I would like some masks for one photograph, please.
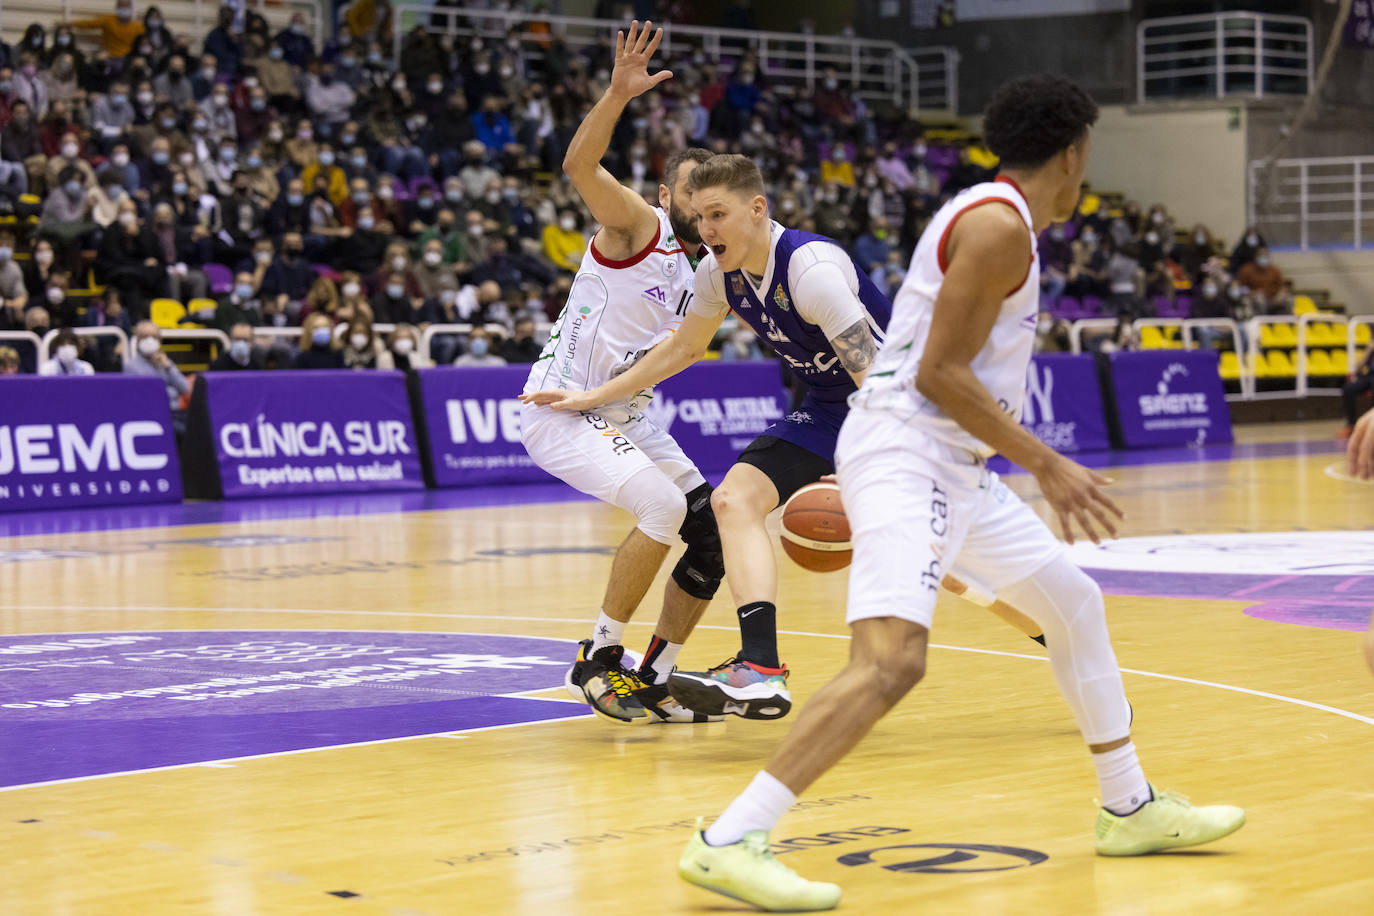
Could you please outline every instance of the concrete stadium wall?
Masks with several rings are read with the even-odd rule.
[[[1285,275],[1291,279],[1295,289],[1325,289],[1330,291],[1332,303],[1344,304],[1348,315],[1374,314],[1374,250],[1354,251],[1296,251],[1280,250],[1275,252],[1275,261]]]

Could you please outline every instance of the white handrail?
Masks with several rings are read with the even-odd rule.
[[[1308,338],[1312,324],[1319,322],[1332,325],[1340,324],[1346,328],[1346,338],[1345,347],[1348,355],[1351,337],[1347,319],[1344,315],[1317,312],[1296,316],[1266,316],[1271,319],[1282,318],[1293,318],[1298,326],[1297,334],[1299,361],[1299,371],[1303,381],[1303,387],[1299,393],[1300,397],[1315,393],[1326,395],[1339,394],[1339,390],[1321,388],[1309,389],[1306,383]]]
[[[932,109],[956,113],[958,100],[957,85],[958,51],[948,47],[906,48],[885,40],[771,31],[715,28],[660,22],[664,35],[661,50],[666,59],[691,39],[698,39],[704,52],[713,58],[732,55],[734,46],[756,47],[762,71],[775,79],[788,79],[813,90],[819,71],[831,65],[855,94],[870,99],[887,98],[900,107]],[[600,36],[611,36],[628,24],[621,21],[575,16],[438,6],[427,2],[394,3],[395,19],[393,54],[399,61],[405,36],[425,16],[430,33],[455,36],[505,37],[511,29],[531,21],[546,23],[571,47],[594,45]],[[521,34],[522,52],[538,57],[547,34]]]
[[[471,333],[475,326],[470,323],[462,323],[446,324],[441,323],[428,325],[421,333],[420,352],[426,354],[430,354],[430,346],[434,337],[443,334],[461,335]],[[504,337],[508,331],[504,324],[489,322],[482,326],[487,333]]]
[[[1273,325],[1286,324],[1298,326],[1296,334],[1298,359],[1296,370],[1294,394],[1298,397],[1305,397],[1308,393],[1308,364],[1306,346],[1306,336],[1301,327],[1298,316],[1286,314],[1282,315],[1272,315],[1254,316],[1247,321],[1247,328],[1253,345],[1252,349],[1257,358],[1262,351],[1261,340],[1263,325]]]
[[[1225,12],[1141,20],[1137,27],[1137,101],[1142,103],[1155,99],[1167,99],[1198,95],[1194,93],[1172,91],[1169,84],[1182,78],[1211,76],[1213,96],[1218,99],[1239,95],[1262,98],[1268,93],[1307,95],[1313,82],[1313,31],[1311,21],[1303,17],[1240,12]],[[1249,85],[1233,91],[1227,81],[1230,76],[1249,77]],[[1286,77],[1297,81],[1301,88],[1287,88],[1273,80]],[[1153,88],[1151,84],[1165,83],[1162,88]]]
[[[1085,329],[1104,329],[1110,332],[1120,324],[1119,319],[1113,318],[1088,318],[1075,320],[1070,327],[1070,348],[1072,353],[1079,355],[1082,351],[1082,335]]]
[[[36,359],[42,348],[42,341],[36,333],[29,331],[12,330],[10,331],[0,331],[0,346],[5,340],[22,341],[29,342],[34,348]],[[40,364],[45,360],[38,360],[38,364]]]
[[[1315,245],[1349,245],[1358,250],[1367,247],[1372,240],[1366,238],[1364,223],[1374,211],[1374,155],[1279,159],[1267,164],[1261,160],[1250,161],[1246,221],[1262,227],[1269,242],[1282,245],[1297,245],[1304,251]],[[1267,187],[1260,186],[1267,177]]]
[[[1357,350],[1358,346],[1355,339],[1355,328],[1360,325],[1370,326],[1372,333],[1374,329],[1374,314],[1363,314],[1349,317],[1347,321],[1347,342],[1348,366],[1352,372],[1357,364]],[[1371,337],[1371,343],[1365,346],[1374,346],[1374,332]]]
[[[1246,352],[1242,344],[1242,340],[1237,322],[1229,318],[1217,317],[1215,318],[1192,318],[1184,319],[1182,325],[1182,336],[1185,349],[1193,349],[1192,329],[1196,327],[1220,327],[1229,331],[1232,339],[1234,351],[1237,355],[1239,367],[1240,397],[1244,400],[1253,399],[1256,393],[1256,381],[1247,359],[1242,357]]]
[[[218,345],[220,352],[229,348],[230,340],[227,334],[220,330],[212,328],[195,329],[187,328],[170,328],[161,330],[161,337],[165,340],[208,340]]]
[[[124,354],[128,353],[128,335],[119,327],[93,326],[91,327],[78,327],[68,328],[75,336],[84,337],[112,336],[118,340]],[[38,351],[38,362],[40,366],[50,358],[50,345],[62,329],[51,329],[43,336]]]

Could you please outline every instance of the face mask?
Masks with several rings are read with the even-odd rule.
[[[1196,233],[1194,238],[1195,244],[1200,245],[1205,245],[1207,240],[1206,235],[1201,233]]]
[[[1151,217],[1152,223],[1156,225],[1162,225],[1165,220],[1164,214],[1161,212],[1155,212]]]
[[[389,185],[378,188],[377,195],[381,200],[388,201],[393,199],[394,193],[392,188]]]
[[[574,231],[576,224],[575,219],[571,217],[564,217],[560,219],[560,227],[563,231],[567,232]]]
[[[367,335],[359,333],[354,333],[350,335],[350,343],[353,349],[360,351],[364,349],[368,344],[370,339]]]
[[[407,266],[407,261],[405,257],[398,255],[392,257],[391,264],[394,271],[403,272]]]
[[[467,229],[470,236],[479,237],[483,234],[483,226],[479,223],[469,223]]]
[[[1218,291],[1218,287],[1214,284],[1203,284],[1202,291],[1204,297],[1209,299],[1217,297]]]
[[[172,117],[163,117],[160,122],[161,125],[164,130],[171,130],[175,128],[176,124],[176,119]],[[155,159],[158,155],[162,155],[162,161],[165,163],[168,157],[167,154],[154,154]]]
[[[249,361],[251,353],[251,342],[240,339],[235,339],[231,341],[228,351],[231,358],[237,363],[241,365],[246,365]]]
[[[356,56],[349,54],[345,55],[341,55],[339,59],[340,65],[345,68],[353,68],[356,64]]]
[[[177,182],[172,185],[173,194],[177,196],[182,196],[186,194],[188,190],[188,185],[184,182]]]
[[[1246,236],[1246,243],[1251,247],[1256,247],[1259,243],[1259,239],[1257,235],[1251,234]]]
[[[76,180],[72,180],[65,183],[64,189],[68,195],[74,198],[80,196],[82,189],[82,183]]]
[[[832,155],[832,161],[836,163],[844,163],[847,159],[847,155],[845,151],[841,150],[837,150]]]
[[[1095,244],[1096,240],[1095,234],[1091,232],[1083,232],[1080,237],[1083,242],[1087,245],[1091,245]]]
[[[1228,290],[1229,297],[1233,300],[1240,300],[1243,295],[1243,290],[1239,287],[1233,287]]]
[[[118,220],[122,225],[131,226],[136,223],[137,217],[135,213],[124,211],[119,214]]]
[[[509,67],[501,67],[499,71],[501,78],[507,79],[513,76],[513,69]],[[752,82],[752,78],[748,81]]]
[[[213,81],[216,75],[215,68],[207,66],[200,69],[200,74],[203,79],[207,81]]]
[[[300,23],[293,23],[290,28],[292,33],[295,35],[302,36],[305,34],[305,26]]]
[[[486,355],[489,347],[488,342],[484,339],[480,339],[471,340],[469,344],[469,351],[473,356],[478,357]]]
[[[436,267],[441,263],[442,257],[440,252],[429,251],[431,252],[425,252],[423,258],[424,262],[431,267]]]
[[[221,159],[226,163],[230,163],[234,162],[237,156],[237,150],[231,147],[221,148],[220,155]]]
[[[309,141],[313,138],[313,131],[310,129],[303,129],[298,131],[297,136],[300,140]]]
[[[298,206],[302,204],[303,200],[303,195],[298,193],[289,193],[287,196],[288,203],[292,206]]]
[[[146,24],[149,29],[154,30],[159,29],[162,25],[162,20],[158,17],[151,17],[146,20]]]
[[[133,13],[131,8],[119,7],[116,11],[116,16],[119,21],[125,23],[129,22],[132,18]]]
[[[460,189],[452,188],[445,191],[445,197],[449,202],[454,203],[462,202],[463,194]],[[489,202],[494,203],[499,200],[499,195],[488,195]]]
[[[268,137],[269,141],[275,143],[280,143],[283,138],[283,133],[278,129],[269,130]]]
[[[50,250],[41,250],[34,253],[34,259],[37,264],[44,266],[51,264],[53,257],[53,252]]]
[[[795,202],[789,198],[782,201],[780,207],[783,212],[789,213],[794,211],[796,206]]]
[[[227,95],[218,93],[212,96],[214,105],[222,108],[228,106],[228,99]]]
[[[398,92],[405,92],[407,83],[402,79],[398,79],[393,81],[392,85],[394,90]]]
[[[443,84],[440,82],[429,82],[427,85],[427,89],[430,94],[436,95],[441,93],[443,89]]]
[[[838,86],[838,79],[831,77],[833,78],[826,78],[824,81],[825,88],[834,91]]]
[[[318,327],[312,331],[311,337],[312,343],[316,346],[326,346],[331,342],[332,333],[330,329],[326,327]]]
[[[137,348],[140,354],[148,358],[160,350],[160,341],[155,337],[140,337],[137,343]]]
[[[63,302],[65,298],[65,291],[59,287],[52,287],[47,290],[46,297],[50,304],[57,305]]]
[[[500,192],[496,191],[489,191],[483,196],[487,203],[494,205],[500,202]]]
[[[319,154],[319,160],[321,165],[328,167],[333,165],[335,160],[334,154],[329,151],[324,151]]]
[[[282,60],[284,56],[284,52],[282,48],[278,46],[274,46],[269,49],[268,54],[269,58],[273,60]]]
[[[64,34],[57,36],[56,40],[57,44],[62,47],[66,47],[70,45],[71,39],[69,35]]]
[[[263,111],[266,107],[266,100],[262,98],[252,98],[250,101],[250,109],[254,111]]]
[[[1064,238],[1064,232],[1062,228],[1056,227],[1051,229],[1050,234],[1051,238],[1056,241],[1062,241]]]
[[[255,261],[262,264],[269,263],[272,259],[272,253],[269,251],[257,251],[254,255]]]
[[[12,247],[8,246],[0,246],[0,262],[8,261],[12,258],[13,251]]]
[[[422,209],[428,210],[433,208],[434,204],[434,201],[432,197],[419,197],[416,204]]]
[[[136,94],[136,96],[138,103],[145,106],[151,105],[154,101],[154,95],[150,92],[143,91]]]
[[[358,296],[361,290],[359,284],[355,282],[344,283],[342,287],[342,294],[346,297],[352,298]]]
[[[362,217],[358,219],[357,224],[358,228],[363,231],[371,231],[375,225],[375,220],[371,217]]]
[[[1145,234],[1145,240],[1148,244],[1153,245],[1157,244],[1159,241],[1159,235],[1153,231]]]
[[[63,364],[70,365],[76,361],[78,353],[76,346],[69,344],[65,344],[57,347],[57,357]]]
[[[246,164],[249,168],[254,169],[261,167],[262,163],[261,157],[255,154],[247,157]]]
[[[491,70],[488,64],[479,64],[474,67],[475,72],[479,75],[486,75]]]
[[[502,193],[505,199],[512,202],[518,200],[518,190],[514,188],[505,188]],[[461,192],[459,196],[461,197]]]
[[[1272,262],[1271,257],[1267,255],[1256,257],[1256,264],[1261,267],[1268,267]]]
[[[401,355],[408,355],[414,350],[414,341],[409,338],[398,338],[393,341],[393,348],[395,352]]]
[[[193,131],[198,132],[204,132],[208,126],[208,122],[202,119],[195,119],[192,124]]]
[[[379,64],[382,59],[380,52],[374,52],[369,52],[367,56],[367,62],[374,65]]]
[[[350,161],[352,165],[355,169],[364,169],[367,165],[367,160],[365,156],[353,156]]]
[[[242,284],[235,285],[235,293],[242,301],[251,298],[253,291],[252,285]]]
[[[393,299],[399,299],[403,297],[405,290],[403,285],[393,284],[388,284],[386,287],[386,294]]]
[[[74,159],[77,157],[79,150],[77,145],[72,143],[67,143],[62,145],[61,150],[63,157],[70,159]]]
[[[444,289],[440,291],[439,298],[441,303],[445,305],[452,305],[456,300],[457,291],[452,289]]]

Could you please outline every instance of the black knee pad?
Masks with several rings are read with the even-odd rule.
[[[708,484],[703,484],[687,494],[687,514],[680,531],[681,538],[687,545],[687,550],[672,572],[673,580],[688,594],[696,598],[708,600],[714,596],[724,576],[723,554],[716,521],[711,505],[712,487]]]

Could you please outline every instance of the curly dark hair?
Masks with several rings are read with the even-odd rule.
[[[984,136],[988,147],[1006,168],[1037,168],[1062,150],[1079,141],[1098,117],[1098,106],[1084,90],[1065,78],[1047,75],[1016,79],[1003,85],[997,90],[984,112]]]
[[[699,165],[710,159],[713,154],[708,150],[702,148],[691,147],[674,152],[669,156],[664,165],[662,183],[670,188],[675,188],[680,167],[685,162],[690,161]]]

